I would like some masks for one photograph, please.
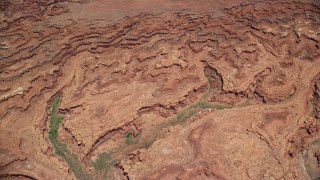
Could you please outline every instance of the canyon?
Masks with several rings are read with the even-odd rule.
[[[311,0],[307,1],[211,0],[204,1],[166,0],[124,0],[120,1],[110,0],[2,0],[0,6],[0,179],[7,179],[217,179],[320,179],[320,2]]]

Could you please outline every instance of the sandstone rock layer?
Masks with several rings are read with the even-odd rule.
[[[0,178],[8,179],[209,179],[320,179],[320,4],[316,1],[175,1],[171,0],[157,1],[140,0],[134,1],[70,0],[48,1],[33,0],[23,1],[0,1]]]

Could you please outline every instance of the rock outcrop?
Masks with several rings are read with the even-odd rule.
[[[72,0],[46,1],[35,0],[21,1],[0,1],[0,177],[10,179],[194,179],[319,179],[320,113],[320,9],[318,1],[235,1],[158,1],[138,0],[136,4],[128,1],[121,2]]]

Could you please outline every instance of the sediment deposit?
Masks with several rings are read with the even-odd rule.
[[[204,179],[320,179],[320,4],[316,1],[174,1],[170,0],[158,1],[138,0],[134,3],[129,1],[85,1],[77,0],[43,1],[37,0],[21,1],[0,1],[0,178],[8,179]]]

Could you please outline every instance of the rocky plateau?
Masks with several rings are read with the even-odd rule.
[[[316,0],[287,1],[281,0],[134,0],[0,0],[0,179],[21,179],[44,180],[76,179],[163,180],[207,179],[320,180],[320,2]]]

